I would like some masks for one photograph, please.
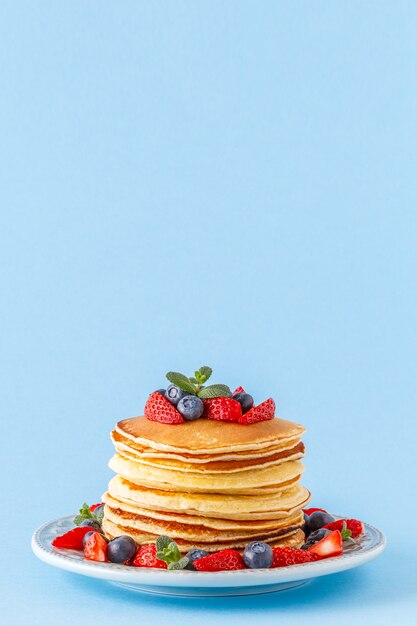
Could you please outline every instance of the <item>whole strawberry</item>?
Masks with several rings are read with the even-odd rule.
[[[137,551],[132,563],[133,566],[137,567],[158,568],[163,569],[167,569],[167,563],[163,561],[156,558],[156,554],[157,550],[156,546],[153,542],[153,544],[145,544],[140,547]]]
[[[316,554],[310,553],[300,549],[289,547],[277,547],[273,549],[273,555],[272,568],[289,566],[318,560],[319,558]]]
[[[244,569],[245,567],[243,559],[241,555],[238,551],[231,549],[226,549],[201,558],[194,561],[193,565],[198,571],[211,572],[218,571],[237,570]]]
[[[346,527],[351,533],[351,537],[354,538],[359,536],[364,533],[364,525],[361,521],[354,519],[341,519],[330,523],[324,526],[324,528],[332,531],[335,530],[339,530],[341,533]]]

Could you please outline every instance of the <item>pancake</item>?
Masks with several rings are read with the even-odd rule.
[[[184,553],[195,546],[211,552],[225,548],[243,549],[252,539],[266,541],[271,545],[300,546],[305,539],[301,528],[304,522],[302,511],[310,499],[310,492],[299,484],[304,468],[302,461],[305,449],[301,439],[304,429],[301,425],[277,418],[248,425],[203,419],[172,426],[138,417],[118,422],[110,435],[116,451],[108,465],[117,474],[110,480],[107,492],[103,495],[104,509],[103,531],[109,539],[124,534],[130,535],[138,544],[154,542],[159,535],[168,535],[175,541]]]

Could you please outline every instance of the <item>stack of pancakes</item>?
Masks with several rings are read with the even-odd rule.
[[[277,418],[249,425],[203,419],[172,426],[137,417],[119,422],[111,435],[117,452],[108,464],[116,473],[103,497],[105,508],[103,529],[109,539],[125,534],[130,535],[139,544],[152,542],[160,535],[167,535],[174,539],[183,552],[195,547],[213,551],[229,548],[242,549],[249,542],[256,539],[263,540],[274,546],[281,545],[299,547],[304,541],[302,509],[310,499],[310,492],[298,483],[304,468],[300,460],[304,454],[304,446],[300,439],[305,429],[297,424]]]

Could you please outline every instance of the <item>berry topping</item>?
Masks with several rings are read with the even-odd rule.
[[[149,397],[145,405],[144,413],[147,419],[167,424],[178,424],[184,422],[183,418],[174,406],[164,397],[157,392],[153,392]]]
[[[308,537],[308,539],[301,549],[305,550],[319,541],[329,534],[330,534],[331,531],[324,528],[321,528],[311,533]]]
[[[167,390],[162,388],[157,390],[156,389],[156,393],[158,393],[163,396],[165,396],[166,391]]]
[[[106,555],[107,547],[107,542],[105,538],[98,532],[93,532],[88,538],[85,543],[84,551],[84,555],[87,559],[96,561],[105,562],[108,560]]]
[[[241,386],[237,387],[234,391],[233,390],[232,397],[237,394],[240,393],[246,393],[243,387]]]
[[[252,396],[244,392],[233,393],[232,398],[240,403],[242,410],[243,414],[250,410],[253,406],[254,405],[254,401]]]
[[[137,548],[135,541],[131,537],[126,535],[122,535],[114,539],[108,543],[107,550],[107,557],[111,562],[116,563],[123,563],[129,560],[135,555]]]
[[[181,399],[189,394],[189,392],[181,390],[178,386],[172,384],[168,386],[168,387],[165,393],[165,397],[173,406],[177,406]]]
[[[253,569],[260,568],[268,568],[271,566],[273,559],[273,552],[271,546],[264,542],[260,541],[251,541],[245,548],[243,555],[243,560],[246,566]]]
[[[319,511],[325,513],[327,513],[328,512],[323,509],[319,508],[311,508],[307,509],[303,509],[303,513],[308,516],[309,516],[314,512]]]
[[[93,529],[99,532],[101,531],[101,526],[99,522],[95,520],[91,519],[84,519],[86,520],[81,521],[79,525],[80,528],[86,527],[90,529]]]
[[[257,406],[252,408],[239,419],[239,423],[244,424],[249,424],[267,420],[273,419],[275,415],[275,404],[274,399],[270,398]]]
[[[100,511],[100,507],[103,507],[104,509],[104,504],[102,503],[99,503],[95,504],[91,504],[89,508],[92,513],[96,511],[98,508]]]
[[[272,568],[289,566],[318,560],[318,556],[309,552],[300,549],[289,547],[277,547],[272,549],[273,555]]]
[[[308,525],[311,533],[315,531],[319,529],[332,522],[336,520],[334,517],[326,512],[315,511],[308,517]]]
[[[231,549],[226,549],[201,558],[194,561],[194,567],[199,571],[204,571],[211,572],[215,571],[236,570],[244,569],[244,562],[242,556],[237,550]]]
[[[156,558],[156,554],[157,550],[156,546],[153,542],[152,544],[145,544],[140,547],[137,551],[132,564],[136,567],[141,567],[154,568],[167,569],[167,564],[166,562]]]
[[[308,548],[305,552],[311,554],[315,554],[321,559],[338,556],[343,553],[342,536],[339,530],[332,531],[322,539],[318,542]]]
[[[209,555],[207,551],[199,549],[194,549],[190,551],[185,555],[188,560],[188,564],[185,568],[191,570],[196,570],[196,569],[194,565],[194,561],[195,561]]]
[[[341,519],[330,523],[323,527],[327,529],[331,530],[329,531],[338,530],[341,532],[344,530],[344,523],[346,526],[347,530],[351,532],[351,537],[354,538],[359,536],[364,533],[364,525],[361,521],[354,519]]]
[[[85,535],[91,531],[94,532],[93,528],[85,527],[78,527],[71,530],[60,536],[55,537],[52,542],[52,545],[57,548],[71,549],[76,550],[83,550],[83,539]]]
[[[204,400],[205,411],[204,412],[204,416],[213,420],[237,422],[241,419],[242,413],[241,404],[232,398],[220,397],[210,399]]]
[[[181,414],[185,420],[190,421],[200,418],[202,416],[204,409],[204,405],[202,400],[196,396],[192,395],[186,395],[178,402],[177,409]]]

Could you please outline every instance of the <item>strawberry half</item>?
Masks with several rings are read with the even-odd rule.
[[[300,549],[289,547],[277,547],[273,549],[273,561],[271,565],[272,568],[289,566],[307,562],[311,562],[319,559],[318,555]]]
[[[160,422],[166,424],[179,424],[185,422],[182,416],[177,409],[163,396],[157,392],[153,392],[149,397],[145,405],[144,414],[146,418],[152,421]]]
[[[342,532],[345,522],[347,530],[351,531],[351,537],[354,538],[359,536],[364,533],[364,525],[361,521],[354,519],[340,519],[342,520],[337,520],[328,524],[323,527],[330,530],[338,530]]]
[[[270,398],[257,406],[252,408],[247,412],[240,416],[239,423],[244,424],[250,424],[262,421],[273,419],[275,415],[275,404],[274,399]]]
[[[83,551],[83,539],[86,533],[94,529],[93,528],[84,526],[85,527],[77,527],[71,530],[60,536],[58,536],[52,541],[52,545],[57,548],[71,549]]]
[[[333,557],[340,556],[343,552],[342,536],[339,530],[334,530],[328,535],[319,541],[315,544],[309,547],[306,551],[317,555],[321,559]]]
[[[238,422],[242,415],[242,411],[240,403],[231,398],[223,397],[216,397],[214,398],[204,400],[204,417],[214,420],[225,421]]]
[[[245,567],[243,559],[241,555],[238,551],[231,549],[226,549],[203,557],[194,561],[193,566],[199,571],[204,571],[208,572],[245,569]]]
[[[241,386],[238,387],[233,391],[232,396],[238,393],[246,393],[243,387]]]
[[[319,508],[316,508],[312,507],[314,508],[303,509],[303,513],[307,515],[308,516],[312,514],[314,512],[318,511],[322,512],[327,513],[327,511],[323,509]]]
[[[155,544],[143,544],[137,551],[132,563],[133,566],[137,567],[158,568],[163,569],[167,569],[167,562],[157,559],[156,556],[157,549]]]
[[[98,532],[95,532],[87,538],[85,547],[84,548],[84,555],[86,559],[102,562],[108,561],[106,554],[107,550],[107,543],[104,537]]]

